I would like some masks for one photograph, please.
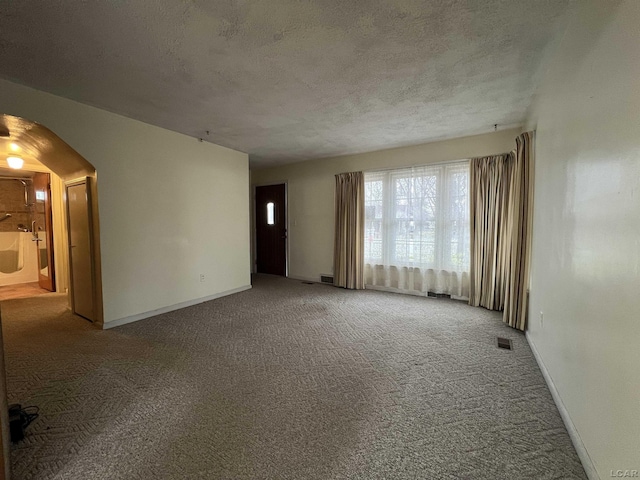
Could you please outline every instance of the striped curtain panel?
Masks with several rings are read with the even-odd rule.
[[[534,132],[527,132],[520,135],[516,140],[517,149],[508,154],[472,159],[470,163],[471,254],[470,265],[470,305],[483,307],[493,310],[503,310],[503,321],[512,327],[521,330],[526,329],[529,273],[529,260],[533,199],[533,148]]]
[[[503,310],[506,285],[506,269],[511,240],[507,227],[509,204],[508,199],[513,162],[510,154],[499,155],[472,159],[470,163],[470,190],[471,252],[469,305],[480,306],[493,310]]]
[[[334,285],[345,288],[354,289],[364,289],[364,225],[365,219],[364,196],[364,174],[360,171],[335,175],[335,229],[334,252]]]
[[[511,236],[511,243],[507,273],[503,321],[510,326],[525,331],[527,318],[530,263],[531,233],[533,210],[533,175],[534,161],[533,157],[534,141],[534,132],[526,132],[516,138],[516,150],[513,156],[513,166],[509,191],[509,211],[507,228]]]

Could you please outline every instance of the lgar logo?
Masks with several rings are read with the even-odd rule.
[[[638,470],[611,470],[610,472],[610,476],[612,477],[619,478],[638,478],[639,474]]]

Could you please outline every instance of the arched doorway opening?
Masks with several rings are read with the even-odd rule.
[[[28,294],[31,288],[68,294],[69,306],[74,313],[101,326],[103,317],[96,168],[46,126],[18,117],[0,114],[0,291],[8,285],[19,285],[11,288],[17,291],[22,288]]]

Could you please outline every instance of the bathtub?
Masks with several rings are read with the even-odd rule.
[[[31,240],[32,234],[28,232],[0,232],[0,286],[36,282],[38,281],[38,248],[36,243]]]

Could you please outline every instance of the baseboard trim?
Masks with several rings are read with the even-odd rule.
[[[589,480],[601,480],[601,479],[577,430],[573,422],[545,365],[528,331],[525,334],[527,341],[549,389],[574,446]]]
[[[252,288],[252,285],[246,285],[237,288],[225,291],[212,295],[172,305],[147,312],[126,317],[105,323],[101,326],[104,330],[109,329],[138,321],[155,316],[195,305],[244,291]]]

